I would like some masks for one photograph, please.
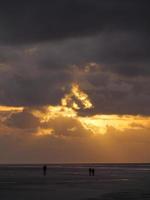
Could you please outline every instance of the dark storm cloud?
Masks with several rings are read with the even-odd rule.
[[[77,0],[73,1],[67,0],[57,1],[47,1],[43,2],[30,0],[22,2],[18,1],[14,1],[10,2],[6,1],[1,3],[0,10],[0,105],[27,106],[42,106],[50,104],[55,105],[59,104],[61,99],[69,90],[72,82],[78,82],[82,89],[88,94],[94,105],[94,109],[89,110],[88,114],[103,113],[136,114],[150,114],[149,106],[150,94],[150,82],[149,78],[150,74],[150,66],[149,7],[149,1],[132,1],[107,0],[103,1],[93,0]],[[85,68],[90,63],[96,63],[95,66],[90,68],[89,72],[85,72]],[[87,114],[84,110],[82,114]]]
[[[93,114],[102,113],[137,114],[149,115],[150,112],[149,107],[150,94],[149,63],[148,51],[144,50],[144,46],[146,45],[147,38],[141,38],[136,35],[136,38],[134,35],[113,33],[113,38],[111,34],[102,35],[95,37],[88,37],[80,39],[73,39],[65,41],[37,45],[25,48],[21,47],[9,48],[1,48],[2,53],[8,55],[7,59],[3,61],[0,67],[1,78],[0,81],[0,105],[27,106],[59,105],[61,99],[69,90],[72,82],[78,82],[81,87],[90,97],[95,108],[87,111],[84,110],[82,114]],[[89,72],[85,72],[85,68],[89,65],[90,69]],[[89,62],[96,62],[95,66],[90,66]]]
[[[32,129],[33,132],[34,128],[36,130],[40,125],[40,121],[30,113],[26,111],[22,111],[24,112],[16,113],[12,114],[6,121],[5,123],[10,127],[24,129]]]
[[[86,37],[79,39],[70,39],[63,41],[55,43],[48,43],[47,45],[39,46],[40,50],[37,54],[37,65],[43,69],[55,70],[65,68],[74,64],[81,65],[81,67],[89,62],[93,62],[97,63],[101,65],[101,70],[108,71],[124,76],[128,77],[141,76],[149,76],[150,74],[149,66],[150,60],[150,40],[149,36],[142,36],[138,31],[136,34],[132,32],[116,32],[110,33],[104,32],[97,36],[91,37]]]
[[[44,55],[38,55],[37,57],[34,55],[30,55],[30,50],[32,53],[32,48],[27,49],[21,48],[12,48],[1,47],[0,51],[0,55],[6,55],[5,59],[0,62],[0,102],[1,105],[25,106],[29,106],[53,104],[55,105],[60,103],[60,99],[62,98],[64,94],[63,87],[69,85],[71,81],[71,76],[69,71],[62,69],[57,70],[57,68],[55,65],[54,69],[46,71],[47,70],[38,69],[38,66],[42,66],[43,64],[40,65],[40,59],[43,60]],[[47,60],[49,56],[47,53]]]
[[[25,106],[46,105],[51,104],[56,105],[60,103],[60,99],[63,97],[64,93],[63,89],[61,88],[67,83],[65,82],[69,83],[69,80],[62,79],[64,73],[62,71],[59,75],[55,73],[51,75],[46,75],[41,77],[31,78],[16,76],[7,79],[0,81],[3,82],[1,86],[1,94],[0,99],[1,105]],[[60,74],[61,74],[61,79],[59,79]]]
[[[96,0],[77,0],[69,1],[71,0],[40,1],[35,1],[31,0],[22,2],[16,0],[11,2],[7,1],[1,2],[0,11],[0,42],[7,44],[11,43],[16,44],[22,43],[23,44],[34,42],[38,42],[52,40],[64,39],[70,37],[77,37],[94,34],[97,34],[102,31],[109,31],[118,30],[123,31],[128,30],[135,31],[133,32],[139,31],[143,33],[148,34],[149,30],[149,2],[137,0],[136,2],[132,0],[131,1],[127,0],[122,1],[116,0],[105,0],[100,1]]]
[[[137,114],[145,115],[149,115],[150,113],[149,103],[150,99],[150,81],[149,77],[142,76],[140,77],[136,76],[132,77],[123,77],[117,74],[118,75],[105,71],[106,72],[99,71],[90,74],[84,79],[91,85],[86,88],[83,83],[84,92],[85,90],[89,95],[94,106],[95,106],[94,109],[88,110],[83,112],[84,115],[91,114],[101,113],[108,114],[126,114],[139,115]]]

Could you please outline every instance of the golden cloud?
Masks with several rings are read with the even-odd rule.
[[[57,136],[64,135],[62,136],[77,135],[102,134],[106,134],[110,131],[110,127],[113,127],[113,129],[119,131],[124,132],[127,130],[133,130],[131,131],[150,129],[150,117],[141,116],[125,115],[104,115],[102,114],[90,116],[83,116],[85,117],[79,115],[78,111],[82,109],[91,109],[94,107],[88,95],[83,91],[82,91],[77,83],[73,83],[70,92],[63,97],[60,102],[60,105],[54,106],[50,105],[39,108],[9,107],[10,106],[0,106],[1,121],[5,122],[6,121],[9,126],[28,129],[32,129],[32,123],[34,126],[34,131],[36,127],[38,132],[34,135],[46,136],[44,135],[52,135],[56,134]],[[6,112],[5,117],[1,114]]]

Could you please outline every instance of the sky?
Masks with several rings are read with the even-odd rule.
[[[83,163],[90,162],[114,163],[135,162],[150,162],[150,63],[150,54],[149,1],[145,0],[71,0],[27,1],[22,2],[18,0],[8,1],[1,1],[0,12],[0,163],[74,163],[79,162]]]

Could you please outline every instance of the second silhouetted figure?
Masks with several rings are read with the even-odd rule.
[[[89,176],[94,176],[95,174],[95,169],[93,168],[89,168]]]

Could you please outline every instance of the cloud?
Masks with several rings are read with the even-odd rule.
[[[78,119],[69,117],[55,117],[57,118],[51,119],[46,123],[41,124],[42,128],[51,128],[53,130],[52,132],[54,136],[55,136],[62,137],[60,136],[69,137],[88,137],[91,133],[92,135],[91,131],[85,128]]]
[[[32,137],[34,135],[38,137],[38,136],[42,136],[43,137],[49,135],[52,137],[86,137],[92,134],[91,130],[85,127],[80,121],[77,117],[69,115],[67,117],[67,111],[61,114],[61,110],[64,108],[60,108],[60,111],[54,107],[50,110],[47,109],[49,108],[43,107],[31,107],[33,108],[27,107],[29,108],[25,108],[21,111],[1,111],[0,114],[0,132],[3,132],[4,135],[9,135],[13,134],[17,137],[24,137],[24,134],[28,135],[28,137]],[[72,112],[74,112],[73,109]]]
[[[0,11],[0,19],[1,17],[0,26],[1,31],[0,36],[0,41],[4,43],[10,43],[14,44],[27,43],[64,39],[70,37],[79,37],[87,35],[96,34],[103,31],[122,30],[141,31],[146,33],[149,31],[148,27],[149,9],[148,11],[149,4],[148,2],[134,1],[123,1],[121,2],[117,0],[110,1],[110,0],[105,1],[89,0],[74,0],[71,2],[68,0],[64,0],[62,1],[58,0],[42,3],[39,1],[36,2],[32,1],[27,1],[23,3],[23,4],[16,0],[12,2],[14,3],[8,2],[2,3]]]
[[[36,130],[40,124],[40,121],[34,116],[29,112],[25,111],[22,112],[20,112],[11,114],[11,116],[7,118],[7,120],[5,122],[7,126],[21,129],[32,129],[33,132],[35,128]]]
[[[22,163],[57,162],[149,162],[150,138],[149,129],[150,131],[149,117],[133,116],[111,116],[107,115],[103,116],[99,115],[100,122],[97,117],[91,116],[90,118],[91,122],[91,126],[87,126],[90,121],[85,122],[86,118],[78,116],[70,117],[58,113],[58,109],[55,114],[50,111],[50,118],[47,118],[46,108],[33,108],[31,109],[27,108],[22,111],[0,111],[0,148],[1,162],[6,163]],[[33,114],[33,110],[45,115],[47,121],[43,121],[42,114],[37,117]],[[98,127],[97,132],[93,132],[94,128],[91,128],[97,124]],[[105,128],[105,134],[100,134],[103,128]]]
[[[150,72],[149,68],[150,60],[150,45],[148,23],[148,2],[141,3],[141,1],[121,1],[116,0],[112,1],[71,1],[66,0],[60,1],[56,0],[42,4],[37,2],[35,7],[35,2],[25,2],[21,5],[19,1],[13,1],[13,3],[3,3],[0,9],[0,39],[1,43],[0,48],[0,105],[33,107],[37,106],[58,105],[63,97],[70,89],[72,83],[75,82],[87,93],[93,102],[94,108],[88,111],[82,110],[82,115],[89,115],[102,113],[113,114],[133,114],[150,115],[149,104],[150,97],[149,90],[150,81],[149,78]]]
[[[80,131],[82,132],[83,128],[80,129],[80,125],[78,126],[76,122],[70,119],[71,120],[62,119],[62,122],[58,119],[55,121],[52,120],[49,125],[55,127],[56,123],[56,136],[52,135],[47,135],[39,136],[27,134],[20,135],[13,134],[16,130],[11,129],[11,135],[0,135],[0,147],[1,163],[22,163],[57,162],[59,163],[64,162],[129,162],[149,162],[150,139],[149,130],[139,127],[135,129],[128,129],[121,131],[115,128],[110,126],[107,130],[107,134],[102,135],[100,134],[95,135],[89,134],[85,137],[79,137]],[[70,135],[70,132],[66,134],[62,135],[62,130],[66,131],[67,128],[71,127],[74,123],[78,127],[78,137],[75,137],[77,133]],[[60,126],[63,128],[60,131]],[[62,125],[66,126],[66,129]],[[73,123],[73,124],[69,124],[67,123]]]

